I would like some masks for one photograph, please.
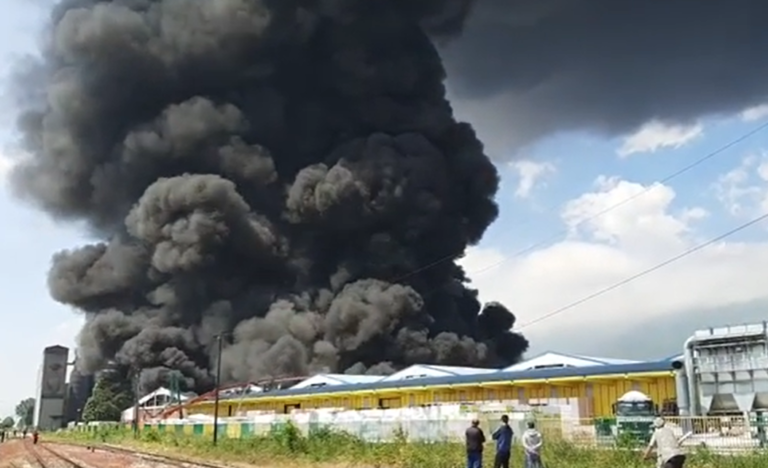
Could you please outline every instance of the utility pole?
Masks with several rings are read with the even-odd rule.
[[[133,400],[134,404],[133,417],[133,422],[134,438],[139,439],[139,392],[140,370],[134,366],[132,374]]]
[[[214,409],[213,444],[215,446],[217,445],[218,437],[218,432],[219,406],[220,394],[219,390],[221,382],[221,370],[222,352],[223,346],[222,342],[223,334],[216,335],[217,343],[217,359],[215,383]]]

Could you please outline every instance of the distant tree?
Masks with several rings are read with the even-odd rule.
[[[120,421],[123,409],[124,410],[131,406],[133,397],[133,393],[131,390],[131,382],[123,370],[114,370],[104,373],[98,378],[91,395],[83,408],[82,417],[82,422],[107,421]]]
[[[11,429],[15,426],[15,421],[13,417],[9,416],[5,418],[0,423],[0,428],[3,429]]]
[[[18,423],[19,427],[31,427],[34,422],[35,398],[28,398],[23,400],[18,403],[15,409],[15,413],[18,418]]]

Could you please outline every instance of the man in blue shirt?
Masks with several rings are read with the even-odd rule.
[[[501,418],[501,425],[492,435],[493,440],[496,441],[496,453],[494,463],[494,468],[509,468],[511,453],[513,435],[514,435],[513,431],[509,424],[509,419],[507,415],[503,415]]]

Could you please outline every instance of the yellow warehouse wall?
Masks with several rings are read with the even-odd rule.
[[[219,414],[223,417],[256,410],[286,413],[294,406],[304,409],[321,408],[335,408],[358,409],[382,407],[389,408],[410,407],[442,403],[477,402],[507,400],[519,400],[523,402],[539,399],[546,400],[554,398],[579,398],[583,417],[611,416],[614,402],[625,393],[632,390],[637,390],[649,395],[660,408],[665,401],[676,399],[676,388],[672,372],[668,374],[649,376],[624,376],[612,378],[589,378],[550,382],[542,381],[512,382],[508,383],[502,382],[442,388],[424,387],[420,388],[390,389],[379,391],[354,392],[334,394],[330,393],[313,394],[301,396],[266,396],[247,399],[222,401]],[[194,412],[213,414],[213,402],[207,401],[194,405]]]

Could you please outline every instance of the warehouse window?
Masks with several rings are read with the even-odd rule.
[[[433,397],[433,402],[435,403],[439,403],[441,401],[439,393],[435,393]]]
[[[531,367],[531,370],[545,369],[564,368],[573,367],[573,366],[565,364],[560,363],[558,364],[548,364],[538,365]]]
[[[363,399],[363,408],[365,409],[369,409],[370,407],[370,398],[367,397]]]
[[[463,402],[467,400],[467,395],[465,391],[461,391],[458,396],[459,400],[459,401]]]
[[[496,398],[496,392],[493,390],[488,390],[487,393],[487,400],[495,400]]]
[[[554,387],[551,387],[550,390],[550,398],[558,398],[559,396],[558,388]]]
[[[415,406],[416,404],[416,400],[415,395],[411,394],[410,396],[409,394],[409,406]]]

